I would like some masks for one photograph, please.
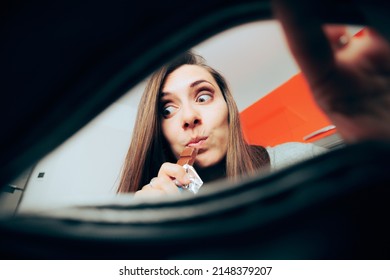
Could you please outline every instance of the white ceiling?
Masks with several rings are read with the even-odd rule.
[[[281,84],[299,71],[297,65],[290,55],[279,25],[276,21],[259,21],[236,27],[221,33],[209,39],[194,47],[192,50],[201,55],[207,60],[208,64],[223,73],[230,85],[238,106],[241,111]],[[136,107],[144,88],[145,84],[144,81],[134,88],[117,102],[127,106]]]
[[[207,60],[208,64],[221,72],[226,78],[229,83],[240,112],[279,86],[299,72],[299,68],[293,59],[289,51],[280,26],[278,22],[274,20],[268,21],[259,21],[246,24],[233,28],[212,37],[198,45],[193,47],[193,51],[201,55]],[[97,117],[95,122],[101,121],[114,128],[131,133],[133,128],[139,101],[145,86],[145,82],[141,82]],[[359,31],[361,27],[349,27],[352,34]]]

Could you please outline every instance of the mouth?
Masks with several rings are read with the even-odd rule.
[[[205,141],[206,141],[208,137],[197,137],[192,139],[185,145],[189,147],[200,148]]]

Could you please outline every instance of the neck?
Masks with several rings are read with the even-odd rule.
[[[218,163],[214,165],[207,167],[204,168],[196,167],[195,168],[198,174],[204,183],[208,183],[212,181],[224,178],[226,178],[226,159],[224,158]]]

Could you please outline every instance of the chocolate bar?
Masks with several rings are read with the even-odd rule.
[[[179,160],[178,159],[177,164],[184,166],[186,164],[190,165],[191,166],[194,164],[198,151],[196,148],[191,147],[187,147],[181,152]]]
[[[190,183],[187,185],[181,186],[177,185],[181,189],[185,189],[195,194],[199,191],[200,188],[203,184],[203,182],[195,170],[192,165],[194,164],[198,151],[196,148],[190,147],[186,147],[182,152],[178,161],[177,160],[177,164],[182,165],[188,175],[190,179]]]

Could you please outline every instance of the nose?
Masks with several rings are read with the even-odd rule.
[[[191,128],[193,128],[200,124],[201,124],[201,117],[198,111],[192,106],[186,106],[182,108],[182,125],[184,129]]]

